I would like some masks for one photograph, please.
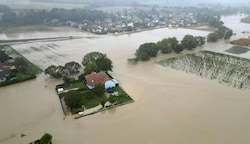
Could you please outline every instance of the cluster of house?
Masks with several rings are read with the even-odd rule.
[[[171,13],[165,13],[159,14],[147,13],[146,12],[147,16],[141,17],[136,13],[140,10],[136,9],[129,10],[125,9],[123,13],[116,14],[117,20],[112,22],[112,18],[108,18],[102,21],[98,20],[96,20],[93,22],[88,20],[84,20],[80,23],[72,21],[68,21],[67,20],[66,25],[73,27],[75,27],[81,30],[86,30],[93,33],[103,34],[106,33],[118,33],[126,31],[132,31],[137,29],[141,29],[150,27],[163,26],[174,27],[185,26],[187,27],[198,23],[195,19],[194,13],[177,13],[179,14]]]
[[[90,20],[85,20],[81,23],[79,23],[72,21],[68,21],[67,20],[66,25],[77,28],[81,30],[85,30],[91,32],[91,33],[104,34],[110,32],[114,33],[117,32],[123,32],[126,25],[120,21],[116,22],[116,24],[113,24],[111,19],[106,19],[103,21],[96,20],[95,22],[88,21]]]
[[[9,60],[2,62],[4,63],[0,62],[0,83],[6,81],[7,77],[10,75],[11,71],[13,68],[13,66],[12,66],[14,62],[14,60],[13,59],[9,59]]]

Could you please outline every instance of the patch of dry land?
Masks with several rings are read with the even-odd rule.
[[[232,86],[236,88],[243,89],[250,89],[250,60],[233,56],[218,53],[207,51],[201,51],[196,53],[184,55],[180,57],[171,58],[169,59],[163,60],[158,63],[162,65],[163,66],[167,66],[172,68],[178,70],[184,71],[188,73],[192,73],[212,80],[215,79],[220,83],[221,83]]]
[[[248,38],[243,38],[229,42],[232,44],[242,46],[250,46],[250,39]]]
[[[250,16],[246,17],[242,19],[241,18],[241,22],[248,23],[250,23]]]

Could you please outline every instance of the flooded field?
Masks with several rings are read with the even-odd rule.
[[[169,29],[165,28],[137,33],[116,36],[110,35],[103,35],[96,38],[87,38],[72,40],[53,42],[42,42],[14,45],[13,47],[34,63],[43,69],[52,64],[59,65],[73,60],[80,63],[85,54],[94,51],[99,51],[105,53],[113,62],[114,68],[111,75],[118,80],[123,88],[135,101],[134,103],[76,120],[69,117],[65,119],[61,108],[59,100],[54,89],[55,85],[62,82],[58,80],[50,79],[46,76],[42,74],[35,80],[0,88],[0,130],[0,144],[27,143],[41,137],[46,132],[53,134],[53,143],[59,144],[78,143],[99,144],[97,143],[124,144],[138,144],[142,143],[147,144],[219,144],[223,143],[232,144],[238,143],[245,144],[249,143],[250,118],[249,114],[250,90],[240,90],[224,85],[220,84],[216,81],[210,80],[193,75],[160,66],[154,62],[174,55],[162,55],[147,62],[140,62],[135,65],[131,65],[127,64],[127,58],[133,57],[136,49],[142,44],[146,42],[156,42],[163,38],[176,36],[178,40],[181,40],[185,34],[189,34],[205,36],[210,32],[182,29]],[[10,38],[28,38],[52,36],[85,36],[90,34],[75,32],[69,32],[65,33],[22,33]],[[221,41],[216,44],[208,44],[203,47],[206,49],[223,53],[233,45]],[[237,55],[243,57],[250,58],[249,51],[243,54]],[[8,39],[7,35],[0,35],[0,37],[4,37]],[[20,134],[25,134],[26,136],[22,138]],[[235,18],[235,23],[240,20]]]

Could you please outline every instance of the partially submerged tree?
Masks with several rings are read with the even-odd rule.
[[[196,39],[197,45],[197,46],[201,46],[205,44],[205,37],[199,36],[197,36],[193,37]]]
[[[60,65],[58,66],[52,65],[45,69],[45,74],[49,74],[51,76],[55,78],[60,78],[71,75],[72,74],[78,73],[80,68],[81,68],[81,65],[76,62],[72,61],[73,62],[66,63],[65,66],[60,66]]]
[[[66,93],[64,97],[64,102],[65,100],[66,105],[72,109],[76,108],[80,108],[83,104],[81,96],[78,91],[71,91],[67,93]]]
[[[105,71],[112,71],[113,65],[112,66],[112,61],[105,55],[107,54],[103,54],[99,52],[93,52],[86,54],[83,58],[82,63],[85,67],[87,66],[86,72],[90,73],[89,72],[89,71],[92,67],[93,70],[95,70],[95,64],[96,66],[96,72]]]
[[[149,60],[151,56],[152,57],[155,57],[158,53],[159,49],[156,43],[145,43],[141,45],[140,45],[139,49],[137,49],[135,54],[136,58],[137,59],[143,61]]]
[[[181,44],[182,44],[184,48],[191,50],[195,48],[196,48],[197,44],[196,38],[192,35],[185,35],[181,42]]]
[[[51,143],[52,139],[52,135],[48,133],[45,133],[40,139],[40,144],[51,144],[52,142]]]
[[[69,72],[62,66],[58,66],[53,65],[49,66],[49,67],[45,69],[45,74],[49,74],[51,77],[56,78],[60,78],[66,76],[70,75],[69,74]]]
[[[79,72],[79,70],[81,67],[82,66],[78,63],[73,61],[71,62],[69,62],[65,64],[64,68],[68,71],[69,71],[70,74],[74,74]]]
[[[175,51],[173,52],[179,53],[183,51],[183,46],[180,44],[178,44],[173,50]]]

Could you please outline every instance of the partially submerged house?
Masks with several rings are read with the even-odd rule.
[[[1,63],[0,64],[0,82],[2,82],[6,81],[6,79],[9,75],[11,71],[10,67],[8,66],[6,66]]]
[[[93,72],[85,76],[86,85],[89,89],[93,89],[95,86],[96,85],[100,84],[105,86],[105,90],[106,89],[112,88],[118,85],[118,82],[110,77],[107,73],[103,72],[95,73],[97,72]]]

